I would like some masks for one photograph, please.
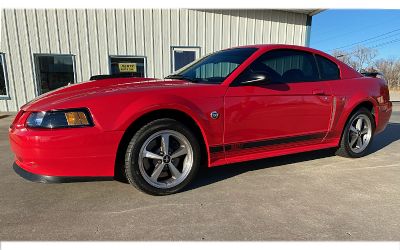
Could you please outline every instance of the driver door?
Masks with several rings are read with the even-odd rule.
[[[327,133],[331,116],[332,101],[331,90],[328,82],[319,80],[318,71],[313,54],[295,50],[275,50],[266,53],[254,61],[237,80],[248,73],[255,72],[260,72],[265,74],[270,78],[268,83],[248,85],[235,82],[228,88],[225,98],[225,132],[224,137],[225,151],[228,162],[230,157],[245,155],[262,151],[271,151],[280,149],[320,143]]]

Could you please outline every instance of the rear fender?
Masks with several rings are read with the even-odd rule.
[[[375,124],[376,125],[378,124],[379,114],[378,109],[378,105],[377,101],[373,98],[360,93],[351,97],[348,101],[347,99],[346,101],[347,97],[339,97],[338,105],[337,103],[338,108],[342,108],[342,114],[341,114],[335,127],[336,135],[340,138],[342,134],[342,132],[347,122],[351,115],[356,109],[358,106],[365,102],[368,102],[372,104],[374,112]],[[342,105],[342,107],[339,106]]]

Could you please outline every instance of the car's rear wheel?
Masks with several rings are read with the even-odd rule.
[[[351,117],[347,123],[343,132],[339,148],[336,152],[337,155],[345,157],[356,158],[361,157],[367,154],[370,146],[372,142],[373,136],[375,129],[375,122],[373,117],[371,113],[368,109],[364,108],[359,108]]]
[[[134,135],[129,144],[125,156],[125,173],[128,180],[131,184],[140,190],[149,194],[156,195],[165,195],[177,192],[186,186],[195,176],[198,170],[200,163],[200,146],[195,136],[187,127],[175,120],[171,119],[158,119],[144,126]]]

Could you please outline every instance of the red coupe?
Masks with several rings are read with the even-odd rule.
[[[337,148],[337,155],[356,158],[366,154],[374,136],[384,129],[389,120],[392,110],[387,83],[380,77],[366,77],[329,55],[310,48],[286,45],[255,45],[227,49],[203,57],[164,79],[114,77],[75,84],[45,94],[23,106],[10,127],[9,134],[12,149],[15,154],[14,170],[23,177],[32,181],[50,182],[85,181],[92,179],[112,179],[120,173],[134,186],[140,190],[153,195],[164,195],[178,192],[192,181],[201,166],[211,167],[232,163],[326,148]]]

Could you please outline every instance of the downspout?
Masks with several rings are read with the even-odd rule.
[[[312,20],[312,16],[311,15],[307,15],[306,26],[306,35],[305,46],[309,47],[310,45],[311,29]]]

